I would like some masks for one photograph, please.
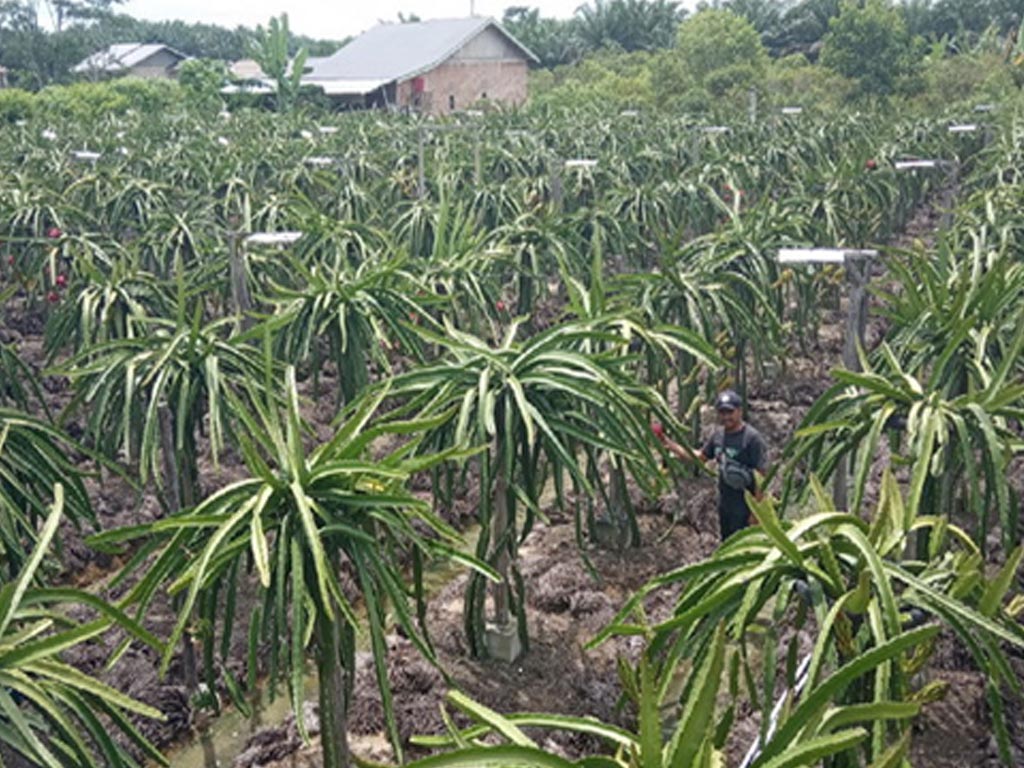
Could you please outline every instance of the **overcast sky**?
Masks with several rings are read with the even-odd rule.
[[[467,16],[470,11],[470,0],[335,0],[331,3],[320,0],[128,0],[120,7],[124,12],[136,17],[157,20],[179,19],[190,22],[205,22],[231,27],[265,25],[271,16],[288,11],[291,31],[320,39],[340,39],[365,31],[379,20],[396,21],[399,12],[416,14],[423,18],[445,18]],[[511,5],[528,5],[541,8],[543,15],[567,18],[585,0],[476,0],[476,14],[500,18],[505,8]]]

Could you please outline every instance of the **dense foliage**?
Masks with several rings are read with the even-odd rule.
[[[61,651],[117,629],[111,664],[140,644],[158,653],[163,672],[201,647],[203,680],[247,710],[259,700],[264,670],[301,706],[307,660],[317,665],[327,767],[349,764],[345,724],[358,628],[366,627],[392,742],[402,755],[388,688],[386,633],[397,627],[433,660],[423,621],[423,570],[430,559],[454,559],[472,569],[464,602],[468,648],[485,655],[488,613],[529,639],[518,548],[548,504],[571,514],[582,551],[609,519],[640,546],[628,487],[653,498],[667,487],[650,418],[688,442],[698,437],[700,402],[726,383],[744,391],[751,376],[783,386],[794,350],[817,347],[816,329],[836,300],[836,270],[780,266],[777,251],[792,244],[860,248],[888,243],[955,169],[961,198],[934,244],[884,254],[885,337],[810,408],[776,471],[778,497],[755,505],[759,525],[731,539],[710,559],[659,577],[629,601],[597,642],[619,635],[642,637],[642,653],[622,661],[622,695],[632,706],[636,730],[522,714],[505,720],[454,694],[453,704],[479,724],[431,743],[463,750],[422,764],[567,765],[522,734],[519,725],[589,729],[609,744],[589,765],[715,765],[741,706],[761,713],[758,766],[900,764],[921,705],[940,693],[917,680],[940,631],[956,636],[986,676],[991,717],[1003,760],[1012,759],[1004,700],[1022,693],[1008,658],[1024,645],[1019,618],[1019,508],[1013,468],[1024,452],[1017,425],[1024,416],[1020,272],[1021,114],[1008,100],[975,131],[949,132],[949,121],[975,117],[972,103],[924,121],[887,112],[781,115],[750,123],[742,107],[726,112],[728,131],[692,115],[559,110],[463,115],[443,123],[396,115],[201,111],[171,100],[165,108],[59,112],[58,103],[15,120],[0,136],[0,228],[5,346],[0,361],[0,523],[7,566],[0,582],[0,745],[54,765],[131,765],[149,749],[126,717],[156,713],[72,673],[59,681]],[[61,512],[85,528],[93,522],[84,475],[118,472],[159,498],[160,517],[145,524],[97,532],[89,544],[118,559],[110,607],[89,593],[41,586],[60,566],[60,553],[46,554]],[[472,555],[443,518],[457,497],[473,490],[482,534]],[[836,510],[821,489],[845,462],[851,469],[849,509]],[[670,617],[647,617],[643,599],[661,588],[675,589]],[[161,637],[143,628],[148,612],[162,598],[175,615]],[[815,633],[803,673],[787,628]],[[204,471],[227,456],[239,473],[220,489]],[[949,164],[905,173],[896,160],[941,157]],[[239,616],[234,601],[246,589],[258,596],[251,616]],[[753,40],[749,26],[717,14],[727,30]],[[232,636],[246,639],[245,664],[231,658]],[[37,375],[62,395],[49,411]],[[793,695],[769,727],[780,686]],[[679,705],[677,722],[662,723],[661,705]],[[112,718],[121,733],[112,740],[96,718]],[[478,744],[494,729],[510,746]]]

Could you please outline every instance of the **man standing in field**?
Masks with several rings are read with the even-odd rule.
[[[669,451],[683,461],[699,460],[707,463],[714,462],[718,464],[718,510],[722,542],[755,521],[744,496],[747,490],[760,500],[762,492],[754,472],[766,473],[767,451],[762,435],[753,427],[745,422],[741,398],[734,390],[725,390],[718,395],[715,405],[720,424],[699,452],[689,451],[660,432],[658,436]]]

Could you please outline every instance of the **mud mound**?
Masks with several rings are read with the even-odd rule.
[[[444,678],[436,668],[423,658],[410,641],[392,636],[388,641],[388,675],[399,734],[403,744],[407,746],[412,735],[443,732],[444,727],[439,708],[447,689]],[[380,734],[386,730],[381,694],[377,685],[375,668],[370,654],[361,654],[357,669],[354,701],[349,714],[349,729],[351,733],[362,735]]]
[[[545,572],[537,576],[530,601],[532,605],[544,611],[559,614],[569,611],[577,594],[593,583],[592,579],[577,561],[556,564]]]

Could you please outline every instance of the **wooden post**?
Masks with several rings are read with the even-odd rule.
[[[228,233],[229,253],[229,263],[232,297],[235,311],[243,332],[249,330],[253,322],[251,315],[252,303],[248,285],[248,277],[242,243],[242,236],[236,229]]]
[[[867,256],[848,254],[845,258],[845,268],[849,289],[847,314],[844,338],[843,365],[848,371],[859,372],[861,368],[858,350],[863,346],[867,323],[868,301],[867,288],[870,276],[871,259]],[[835,505],[838,510],[847,510],[848,500],[849,456],[843,455],[838,462],[835,475],[833,496]]]

